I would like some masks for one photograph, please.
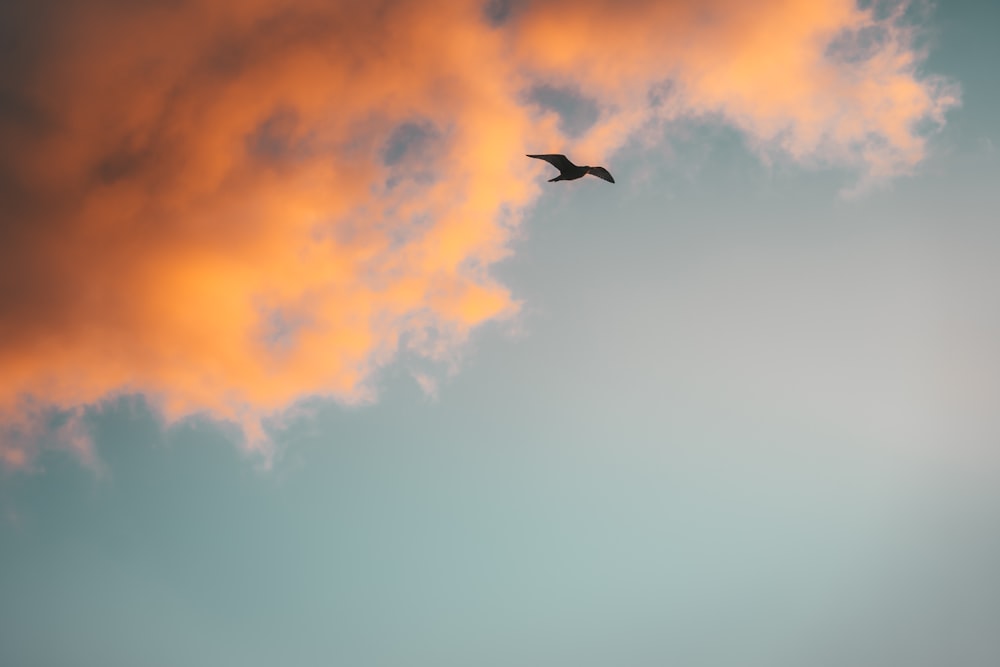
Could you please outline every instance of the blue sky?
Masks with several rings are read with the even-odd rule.
[[[665,121],[654,141],[629,139],[604,155],[617,185],[593,179],[552,184],[524,204],[524,220],[489,273],[520,305],[515,315],[483,318],[436,356],[419,347],[402,350],[367,377],[365,400],[335,401],[336,389],[275,422],[263,457],[210,401],[199,415],[167,423],[158,399],[123,390],[77,411],[87,447],[65,446],[57,432],[38,434],[31,465],[0,470],[0,665],[607,665],[994,665],[1000,662],[1000,467],[999,228],[1000,184],[997,9],[986,2],[955,2],[935,8],[924,18],[930,50],[922,67],[961,86],[961,97],[911,175],[899,174],[849,198],[860,171],[850,162],[816,166],[780,156],[762,160],[753,136],[723,117]],[[416,375],[432,377],[434,392],[422,391]]]

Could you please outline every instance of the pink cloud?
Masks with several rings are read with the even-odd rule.
[[[921,123],[941,124],[957,96],[951,84],[919,73],[922,56],[900,16],[878,17],[846,0],[776,0],[747,6],[734,0],[616,3],[598,0],[544,1],[515,5],[500,25],[491,25],[478,4],[456,0],[427,6],[412,0],[373,4],[312,0],[196,1],[182,4],[66,2],[63,12],[24,22],[17,60],[6,57],[0,83],[11,101],[0,116],[0,188],[6,202],[0,225],[0,421],[6,423],[0,454],[6,467],[28,467],[42,445],[46,410],[72,412],[125,393],[143,393],[170,422],[198,412],[241,425],[249,449],[271,452],[261,422],[314,395],[352,403],[374,400],[373,372],[392,362],[401,344],[436,361],[451,361],[477,326],[516,315],[520,303],[490,272],[509,253],[525,210],[539,196],[541,166],[526,164],[523,153],[569,145],[556,117],[525,101],[525,91],[539,84],[565,85],[599,102],[598,120],[573,142],[575,156],[602,161],[649,124],[712,113],[741,129],[764,154],[856,168],[865,184],[908,172],[927,155]],[[97,458],[78,420],[55,441],[89,462]],[[673,93],[651,105],[650,91],[670,80]]]

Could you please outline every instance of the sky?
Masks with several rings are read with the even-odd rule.
[[[1000,73],[1000,7],[984,0],[855,3],[851,0],[543,0],[331,2],[327,0],[14,0],[0,9],[0,665],[413,665],[993,666],[1000,663],[1000,262]],[[553,168],[524,154],[553,152],[612,171],[616,185],[592,177],[550,184]]]

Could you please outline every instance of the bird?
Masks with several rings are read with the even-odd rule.
[[[528,154],[527,157],[544,160],[560,170],[560,174],[556,177],[548,180],[548,182],[567,180],[576,180],[588,174],[596,176],[611,183],[615,183],[615,180],[608,170],[603,167],[597,166],[579,166],[572,163],[565,155],[559,154],[546,154],[532,155]]]

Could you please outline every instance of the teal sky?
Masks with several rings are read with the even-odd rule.
[[[850,199],[840,194],[856,180],[850,170],[762,162],[731,126],[689,123],[670,125],[657,145],[627,144],[606,161],[618,184],[589,179],[549,185],[528,212],[513,252],[492,271],[523,305],[517,318],[475,328],[453,372],[408,352],[377,374],[378,401],[356,407],[319,399],[272,434],[277,453],[269,470],[235,444],[233,431],[206,417],[167,426],[140,395],[121,398],[85,412],[98,463],[87,465],[60,449],[44,449],[29,470],[0,470],[0,665],[153,666],[196,665],[493,666],[509,665],[987,667],[1000,664],[1000,186],[999,6],[987,1],[944,2],[930,14],[928,70],[958,82],[963,97],[916,171]],[[437,373],[436,396],[421,391],[412,373]]]

